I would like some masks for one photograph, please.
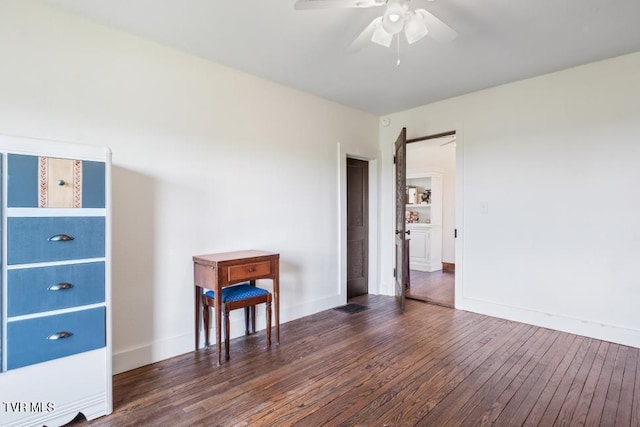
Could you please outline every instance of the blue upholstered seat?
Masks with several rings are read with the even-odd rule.
[[[265,289],[259,288],[250,284],[250,282],[245,282],[236,285],[224,287],[221,292],[222,310],[224,317],[225,353],[226,360],[229,360],[229,337],[230,333],[229,320],[229,312],[236,309],[244,308],[245,314],[245,334],[249,335],[251,329],[254,333],[256,328],[255,319],[255,304],[266,303],[266,327],[267,347],[271,342],[271,308],[272,296],[270,292]],[[209,345],[209,315],[210,308],[215,306],[215,292],[212,290],[207,290],[203,295],[203,314],[205,330],[205,346]]]
[[[264,289],[256,287],[246,283],[243,283],[226,287],[222,289],[222,303],[238,301],[245,299],[266,295],[268,291]],[[215,292],[212,290],[208,290],[204,295],[210,298],[215,298]]]

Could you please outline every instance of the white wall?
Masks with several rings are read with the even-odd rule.
[[[455,263],[455,241],[454,237],[455,223],[455,208],[456,144],[452,143],[442,146],[443,141],[439,139],[434,139],[407,144],[407,173],[414,171],[434,171],[441,172],[443,176],[442,207],[442,261],[446,263]]]
[[[456,129],[458,164],[457,225],[460,232],[456,257],[456,307],[640,347],[640,317],[637,310],[640,297],[639,262],[640,250],[640,201],[637,188],[640,178],[640,52],[621,57],[490,89],[391,115],[391,127],[381,127],[382,175],[382,226],[386,231],[382,237],[382,281],[390,294],[392,287],[393,188],[392,145],[401,127],[407,126],[409,138]],[[483,203],[489,209],[482,213]]]
[[[192,255],[255,248],[281,253],[281,319],[285,321],[343,303],[340,282],[340,159],[349,153],[363,153],[371,159],[378,155],[378,118],[140,39],[29,1],[3,0],[0,5],[0,133],[110,146],[113,151],[113,310],[114,370],[118,372],[193,350],[193,306]],[[234,313],[234,336],[241,332],[241,313]]]

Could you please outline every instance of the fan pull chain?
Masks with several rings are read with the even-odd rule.
[[[396,35],[397,45],[397,61],[396,66],[399,67],[400,65],[400,39],[399,35]]]

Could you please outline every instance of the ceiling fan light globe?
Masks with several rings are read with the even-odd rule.
[[[392,34],[397,34],[403,30],[404,24],[404,19],[401,18],[394,22],[390,20],[389,16],[385,15],[382,21],[382,26],[387,33]]]
[[[423,18],[419,15],[414,13],[407,17],[404,27],[404,30],[407,41],[410,44],[417,42],[428,34],[428,30],[425,24]]]
[[[388,15],[388,19],[393,23],[397,22],[401,17],[401,16],[395,13],[392,13]]]
[[[382,46],[386,47],[390,47],[391,43],[393,39],[393,35],[389,33],[385,30],[381,24],[379,24],[374,32],[372,36],[371,41]]]

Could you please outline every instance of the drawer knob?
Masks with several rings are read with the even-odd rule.
[[[49,287],[46,289],[50,291],[54,291],[67,290],[73,288],[73,284],[62,282],[57,284],[49,286]]]
[[[57,182],[57,185],[62,186],[64,186],[66,184],[64,180],[63,179],[59,179]]]
[[[73,238],[75,237],[64,234],[56,234],[58,235],[51,236],[48,240],[53,242],[62,241],[71,241],[75,239]]]
[[[246,270],[249,272],[254,272],[255,270],[255,268],[253,267],[251,267]]]
[[[56,340],[68,338],[72,336],[74,334],[73,333],[65,331],[61,331],[63,332],[59,332],[49,335],[47,338],[47,340]]]

